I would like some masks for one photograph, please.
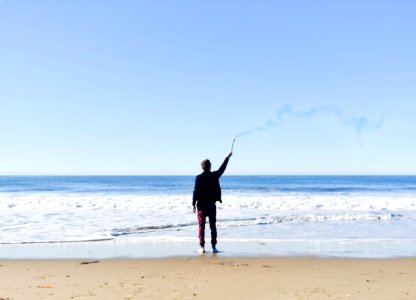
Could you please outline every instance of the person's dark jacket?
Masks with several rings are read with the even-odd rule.
[[[228,163],[229,159],[228,156],[218,170],[213,172],[209,171],[205,171],[196,177],[195,182],[195,186],[193,194],[193,200],[192,204],[194,207],[196,203],[198,208],[198,209],[206,207],[211,205],[218,201],[222,202],[221,197],[221,189],[219,179],[224,172]]]

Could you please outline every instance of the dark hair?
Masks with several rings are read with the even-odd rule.
[[[210,170],[211,166],[211,163],[209,159],[206,159],[201,162],[201,166],[204,171],[209,170]]]

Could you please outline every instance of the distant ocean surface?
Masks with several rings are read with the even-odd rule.
[[[219,243],[223,240],[288,241],[310,240],[315,241],[363,242],[368,241],[393,241],[398,245],[416,241],[416,176],[222,176],[221,181],[223,193],[223,204],[217,204]],[[0,244],[46,243],[92,241],[135,238],[158,239],[194,239],[197,246],[197,222],[191,208],[194,176],[0,176]],[[207,235],[209,240],[209,226],[207,226]]]

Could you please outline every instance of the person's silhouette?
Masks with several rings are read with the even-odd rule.
[[[196,176],[195,182],[195,186],[193,194],[193,212],[197,212],[199,227],[199,232],[200,253],[205,253],[205,231],[206,217],[208,217],[211,231],[211,242],[213,253],[219,252],[216,248],[217,241],[216,218],[216,201],[222,203],[221,194],[221,189],[219,179],[226,169],[229,159],[232,155],[232,151],[226,158],[221,166],[217,171],[211,172],[211,163],[207,158],[200,163],[203,171],[200,175]]]

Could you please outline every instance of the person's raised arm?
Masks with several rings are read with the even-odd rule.
[[[229,159],[232,155],[232,152],[230,152],[226,158],[223,163],[217,171],[213,172],[218,178],[221,177],[225,170],[227,166]]]

